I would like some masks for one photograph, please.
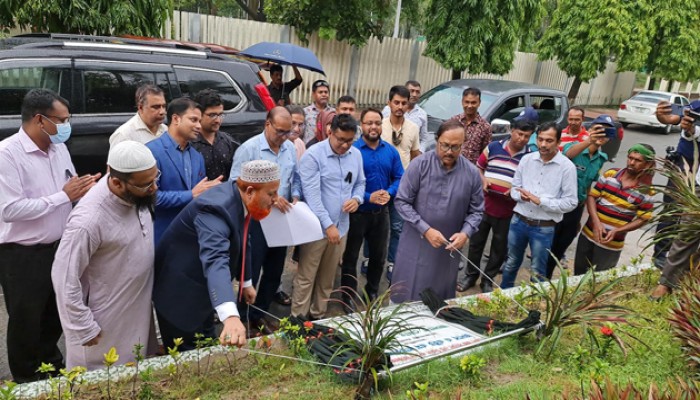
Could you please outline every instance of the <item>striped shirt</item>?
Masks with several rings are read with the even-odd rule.
[[[578,135],[573,135],[569,134],[569,128],[568,126],[562,130],[561,139],[559,145],[559,151],[563,151],[564,146],[569,143],[579,143],[588,140],[589,135],[585,127],[581,125],[581,129]]]
[[[621,178],[626,169],[613,168],[606,171],[599,179],[588,195],[596,199],[596,208],[598,217],[606,231],[621,227],[638,218],[648,221],[652,216],[653,205],[652,200],[653,193],[644,193],[641,186],[651,184],[651,178],[632,187],[622,187]],[[585,236],[598,246],[611,250],[618,251],[622,250],[626,233],[617,233],[611,242],[602,244],[595,241],[592,222],[590,216],[582,231]]]
[[[484,150],[477,161],[477,165],[484,173],[485,178],[490,184],[488,191],[485,194],[485,210],[486,214],[496,218],[511,218],[516,202],[510,197],[508,191],[511,189],[513,176],[521,158],[530,151],[526,145],[520,152],[513,155],[509,152],[507,147],[509,142],[508,139],[490,143]]]

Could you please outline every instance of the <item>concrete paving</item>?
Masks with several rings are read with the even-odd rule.
[[[656,150],[658,155],[663,157],[666,146],[675,146],[678,141],[678,134],[664,135],[653,129],[647,129],[635,126],[627,128],[616,162],[611,166],[618,167],[624,167],[626,162],[625,154],[631,145],[638,143],[646,143],[652,145]],[[633,258],[643,253],[648,261],[651,253],[650,249],[644,250],[650,235],[643,230],[628,233],[625,247],[620,260],[621,264],[628,263]],[[11,379],[6,357],[6,337],[7,315],[4,306],[4,302],[0,294],[0,335],[0,380]],[[292,280],[297,268],[296,263],[288,261],[283,277],[282,285],[285,291],[291,294],[292,290]],[[275,304],[270,311],[275,315],[284,316],[289,314],[289,308]],[[526,271],[528,266],[527,258],[525,264],[521,270],[516,284],[529,277]],[[337,303],[331,303],[329,314],[336,315],[343,312]],[[568,260],[573,260],[575,252],[575,242],[566,253]],[[596,112],[612,114],[615,110],[597,110],[588,112],[592,115]],[[657,175],[654,179],[655,184],[664,184],[664,178]],[[462,294],[471,294],[479,292],[479,288],[474,288]],[[382,289],[386,288],[386,279],[382,278]],[[359,287],[363,287],[365,281],[360,277]],[[338,268],[337,285],[340,280],[340,268]],[[499,277],[496,282],[501,282]]]

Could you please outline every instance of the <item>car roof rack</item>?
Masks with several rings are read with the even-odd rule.
[[[197,51],[202,51],[200,47],[186,44],[178,41],[162,39],[153,40],[124,37],[91,35],[56,33],[31,33],[13,36],[16,38],[34,38],[38,39],[45,38],[52,41],[81,42],[98,43],[121,44],[128,44],[168,48]]]

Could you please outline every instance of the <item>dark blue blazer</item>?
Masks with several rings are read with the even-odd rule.
[[[158,244],[162,235],[170,223],[178,214],[193,198],[191,189],[206,176],[205,166],[203,156],[192,147],[188,145],[185,151],[190,156],[191,162],[190,185],[188,185],[183,160],[183,152],[178,149],[178,145],[166,131],[158,138],[146,144],[153,154],[157,162],[157,166],[161,173],[158,185],[157,198],[156,202],[154,227],[155,243]]]
[[[234,181],[226,182],[207,191],[188,204],[172,222],[163,235],[160,243],[156,246],[153,300],[157,312],[171,324],[184,331],[193,333],[209,319],[215,307],[225,302],[237,302],[237,296],[232,287],[233,278],[240,279],[240,271],[242,264],[242,243],[244,220],[244,208],[239,191]],[[245,280],[250,280],[250,240],[249,238],[246,253]]]

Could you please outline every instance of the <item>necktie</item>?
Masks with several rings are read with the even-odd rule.
[[[244,223],[243,237],[242,256],[242,261],[239,284],[239,295],[238,302],[241,303],[243,296],[243,287],[245,280],[245,271],[246,255],[248,234],[248,230],[251,217],[250,212],[246,217]]]

